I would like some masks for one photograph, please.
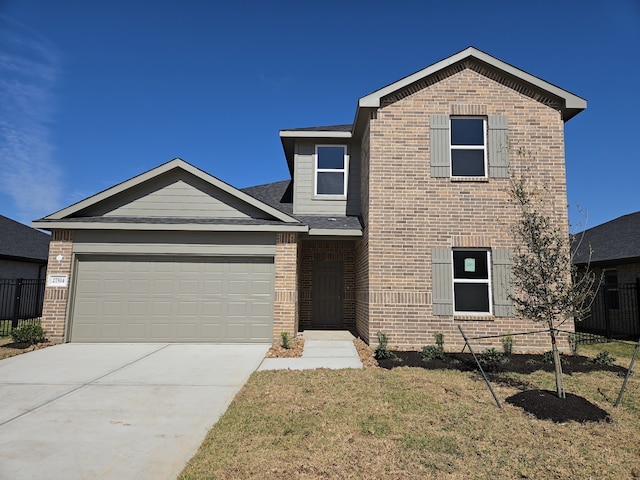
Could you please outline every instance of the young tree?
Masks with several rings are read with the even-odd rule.
[[[580,320],[590,307],[593,295],[594,274],[589,271],[579,273],[572,263],[571,241],[566,230],[547,213],[550,207],[545,208],[544,189],[534,187],[528,177],[522,176],[512,178],[510,195],[518,211],[518,218],[512,229],[517,246],[512,263],[514,292],[511,297],[517,313],[521,317],[545,324],[549,332],[554,361],[556,386],[558,397],[565,398],[565,394],[560,357],[557,345],[558,328],[571,317]],[[520,151],[521,156],[526,154]]]

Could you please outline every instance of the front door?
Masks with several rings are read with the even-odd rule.
[[[314,328],[329,327],[342,327],[343,323],[343,310],[342,306],[343,286],[343,261],[315,261],[313,265],[313,281],[312,294],[313,312],[312,323]]]

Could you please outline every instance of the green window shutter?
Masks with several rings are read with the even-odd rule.
[[[432,252],[432,303],[434,315],[453,315],[453,296],[452,261],[451,250],[447,248],[434,248]]]
[[[430,115],[430,140],[431,162],[431,176],[436,178],[439,177],[450,177],[450,152],[449,115],[443,114]]]
[[[513,317],[515,314],[513,304],[509,297],[513,293],[512,274],[512,249],[492,249],[492,269],[493,277],[492,281],[494,308],[494,315],[497,317]]]
[[[493,178],[508,178],[509,174],[508,169],[508,126],[507,117],[503,115],[490,115],[488,118],[488,152],[489,176]]]

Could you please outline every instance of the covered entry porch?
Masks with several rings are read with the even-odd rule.
[[[299,243],[299,284],[298,288],[299,296],[299,330],[348,330],[357,337],[355,317],[355,277],[356,273],[355,262],[356,239],[331,239],[302,238]]]

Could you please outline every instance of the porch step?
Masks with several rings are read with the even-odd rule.
[[[363,366],[353,342],[353,336],[349,333],[352,339],[308,339],[305,331],[305,343],[303,352],[301,358],[265,358],[258,369],[259,371],[266,370],[275,370],[284,369],[299,370],[325,368],[332,369],[355,368],[361,369]],[[328,333],[337,333],[335,332],[325,332]]]
[[[310,340],[347,340],[352,341],[356,338],[347,330],[303,330],[302,335],[305,341]]]

